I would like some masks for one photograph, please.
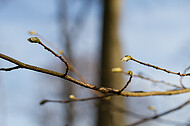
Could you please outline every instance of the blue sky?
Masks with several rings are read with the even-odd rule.
[[[121,11],[121,21],[119,33],[123,50],[123,55],[129,54],[138,59],[147,62],[175,71],[183,71],[186,67],[190,65],[189,55],[190,25],[190,18],[189,14],[190,10],[190,1],[186,0],[123,0]],[[51,69],[59,70],[60,68],[54,66],[61,63],[38,45],[31,44],[26,41],[26,39],[31,36],[26,33],[30,30],[35,30],[60,48],[59,38],[58,34],[59,30],[57,23],[57,3],[53,0],[35,0],[31,1],[17,0],[9,0],[0,11],[1,20],[0,21],[0,47],[1,53],[3,53],[30,64],[40,66]],[[36,115],[40,115],[48,108],[39,106],[39,101],[45,97],[57,98],[54,92],[55,88],[52,87],[46,90],[41,90],[41,88],[45,87],[47,82],[40,79],[46,79],[47,76],[43,77],[35,72],[24,70],[17,70],[10,72],[1,72],[0,91],[5,92],[6,93],[0,93],[0,98],[5,105],[0,107],[0,111],[7,114],[0,114],[0,125],[15,126],[13,125],[26,126],[36,126],[40,125],[40,121],[36,117]],[[100,41],[99,34],[101,26],[97,8],[93,8],[85,27],[75,47],[77,49],[76,56],[85,55],[89,57],[98,56],[100,49]],[[155,105],[159,111],[163,111],[168,108],[162,107],[166,105],[173,107],[180,103],[175,101],[176,97],[181,102],[188,98],[183,95],[178,96],[170,97],[155,97],[155,101],[149,98],[129,98],[131,104],[140,102],[141,101],[149,101],[140,107],[141,106],[130,107],[136,111],[141,112],[141,108],[145,109],[149,105]],[[145,75],[162,80],[164,79],[173,83],[179,83],[179,78],[141,66],[135,63],[130,62],[124,65],[126,70],[130,69],[137,73],[139,72],[146,71]],[[133,81],[133,86],[129,85],[132,90],[164,90],[157,87],[148,86],[151,84],[146,82],[142,86],[142,81],[137,79],[138,80]],[[178,119],[184,122],[188,120],[190,116],[177,116],[173,113],[165,118],[169,118]],[[59,87],[61,80],[48,76],[53,84]],[[0,59],[0,67],[7,67],[13,65]],[[176,112],[177,114],[184,115],[184,112],[190,107],[186,107],[182,112]],[[2,118],[6,118],[6,120],[1,122]],[[186,84],[190,79],[185,79]],[[157,126],[162,125],[159,123],[155,123]],[[91,120],[86,123],[93,123]],[[6,94],[6,99],[2,96]],[[49,105],[53,107],[57,105]],[[81,126],[84,122],[80,122]],[[147,110],[146,112],[151,113]]]

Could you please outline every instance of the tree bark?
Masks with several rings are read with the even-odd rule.
[[[101,82],[101,86],[108,87],[110,87],[118,89],[122,88],[123,84],[123,79],[121,74],[115,74],[110,71],[114,67],[121,67],[121,60],[120,62],[121,54],[121,49],[118,34],[119,14],[120,7],[121,3],[121,0],[104,0],[104,7],[103,28],[102,45],[101,72],[101,76],[100,80]],[[121,97],[112,97],[111,100],[107,101],[101,101],[99,105],[98,116],[98,120],[97,125],[100,126],[123,126],[124,124],[124,119],[122,114],[118,112],[110,110],[110,106],[114,104],[119,104],[122,108],[124,105],[123,98]]]

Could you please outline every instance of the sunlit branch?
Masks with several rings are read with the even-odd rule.
[[[98,87],[94,85],[87,83],[83,82],[72,77],[67,75],[65,76],[64,76],[65,74],[50,70],[38,67],[23,63],[15,59],[0,53],[0,58],[4,59],[21,67],[22,68],[31,70],[39,72],[48,74],[54,76],[62,78],[74,83],[78,85],[82,86],[86,88],[92,89],[103,93],[109,93],[118,94],[119,90],[118,89],[102,87]],[[127,92],[123,91],[119,94],[123,96],[134,97],[142,97],[146,96],[163,95],[173,95],[185,93],[190,92],[190,88],[185,89],[169,90],[168,91],[162,92],[157,91],[147,92],[139,91]]]
[[[154,116],[153,117],[145,118],[139,121],[132,124],[126,125],[129,126],[135,126],[146,122],[150,120],[159,118],[160,117],[175,111],[180,109],[189,104],[190,102],[190,100],[187,101],[179,106],[175,108],[162,113]]]

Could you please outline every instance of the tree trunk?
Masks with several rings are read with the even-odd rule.
[[[118,89],[122,88],[123,83],[123,79],[121,74],[115,74],[110,71],[114,67],[121,67],[121,60],[120,62],[121,54],[121,49],[119,41],[118,33],[119,15],[120,6],[121,0],[104,0],[104,7],[103,28],[102,45],[101,72],[101,86],[108,87],[110,87]],[[107,101],[101,101],[99,105],[98,116],[98,120],[97,125],[100,126],[123,126],[124,124],[124,118],[122,113],[117,112],[110,109],[110,105],[111,106],[115,104],[119,104],[122,108],[124,106],[123,99],[122,97],[112,97],[111,100]]]

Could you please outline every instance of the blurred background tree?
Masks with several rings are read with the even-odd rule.
[[[101,65],[100,72],[101,70],[100,82],[101,86],[106,87],[110,87],[118,89],[122,87],[123,85],[123,78],[122,74],[115,74],[111,72],[111,69],[115,67],[122,67],[120,59],[122,50],[121,49],[120,44],[120,40],[118,34],[119,24],[120,18],[121,0],[106,0],[102,1],[104,13],[103,12],[103,17],[102,22],[103,20],[102,31],[102,46],[101,61]],[[121,108],[125,106],[124,105],[123,97],[112,97],[111,100],[107,101],[102,100],[99,105],[98,112],[98,117],[97,126],[123,126],[125,123],[123,114],[116,111],[112,111],[109,107],[110,105],[119,104]]]

